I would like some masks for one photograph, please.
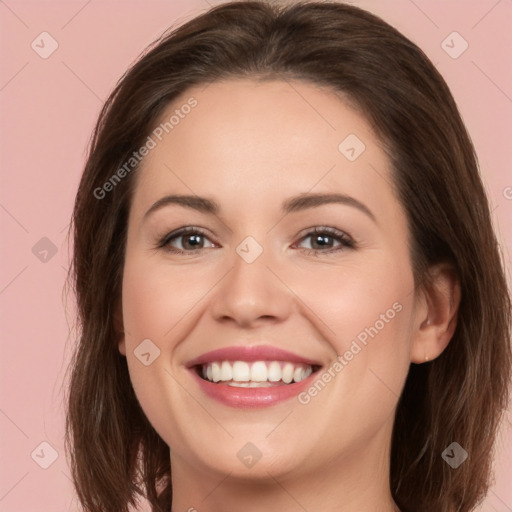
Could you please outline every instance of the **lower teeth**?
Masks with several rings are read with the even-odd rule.
[[[285,385],[282,381],[276,382],[245,382],[225,381],[224,383],[230,386],[237,387],[249,387],[253,388],[258,387],[272,387],[276,386]]]

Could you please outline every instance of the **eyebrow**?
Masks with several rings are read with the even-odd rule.
[[[353,207],[358,209],[365,214],[375,222],[377,222],[375,216],[372,212],[365,204],[354,198],[345,194],[331,193],[330,194],[320,193],[311,194],[307,193],[292,197],[284,201],[282,205],[282,213],[286,214],[320,206],[328,204],[341,204]],[[203,197],[192,195],[183,195],[175,194],[165,196],[155,202],[145,213],[143,220],[159,209],[171,205],[177,205],[204,213],[217,216],[220,212],[220,207],[214,200]]]

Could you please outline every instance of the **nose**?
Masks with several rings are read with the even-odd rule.
[[[286,279],[280,273],[276,265],[269,262],[264,251],[254,262],[248,263],[236,253],[231,261],[232,267],[215,288],[215,294],[212,298],[211,307],[211,313],[216,321],[226,323],[230,322],[240,327],[249,328],[265,324],[282,322],[288,317],[293,306],[294,298],[293,292],[286,285]]]

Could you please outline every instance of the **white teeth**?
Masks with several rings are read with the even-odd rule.
[[[267,381],[267,368],[266,364],[262,361],[258,361],[253,363],[251,367],[250,380],[254,382],[263,382]]]
[[[293,379],[294,371],[294,365],[290,363],[287,363],[282,370],[282,378],[283,382],[287,383],[291,383]]]
[[[278,382],[282,377],[282,372],[280,364],[276,361],[272,361],[274,362],[271,362],[268,368],[268,380],[271,382]]]
[[[233,373],[231,365],[226,361],[223,361],[222,363],[220,376],[220,380],[224,381],[228,381],[232,379],[233,377]]]
[[[248,364],[244,361],[237,361],[233,363],[232,380],[237,381],[246,382],[250,380],[250,368]]]
[[[290,362],[270,361],[258,361],[250,363],[243,361],[236,361],[232,362],[226,361],[216,361],[202,366],[202,375],[204,379],[213,382],[224,382],[230,386],[247,387],[266,387],[278,385],[289,384],[293,382],[299,382],[310,376],[313,370],[311,365],[299,364],[295,364]]]
[[[219,363],[214,362],[213,364],[212,362],[212,373],[214,383],[219,381],[221,376],[220,371],[220,367]]]

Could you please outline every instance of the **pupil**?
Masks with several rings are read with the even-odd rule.
[[[194,240],[197,242],[201,235],[188,235],[187,240],[186,238],[186,242],[185,246],[190,240]],[[192,243],[192,248],[197,248],[197,245],[194,245],[194,243]]]
[[[331,238],[328,236],[317,235],[316,238],[315,243],[318,243],[318,241],[321,241],[319,245],[322,247],[329,245],[330,244],[325,243],[326,239]]]

